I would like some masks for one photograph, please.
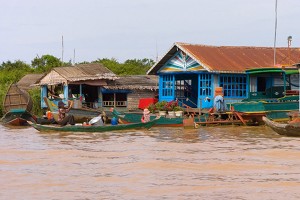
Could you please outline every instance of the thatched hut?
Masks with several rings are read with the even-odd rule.
[[[101,87],[107,85],[107,81],[111,80],[112,81],[119,78],[111,71],[102,65],[98,63],[93,63],[91,64],[81,64],[73,66],[53,68],[45,77],[43,77],[39,83],[42,87],[42,98],[51,96],[52,97],[59,97],[64,100],[73,99],[75,103],[74,106],[77,107],[82,107],[83,102],[83,106],[92,107],[97,107],[99,100],[101,97]],[[47,107],[44,101],[42,101],[42,107]]]
[[[140,98],[154,98],[157,92],[158,86],[158,81],[156,76],[150,75],[124,76],[118,77],[112,72],[101,64],[93,64],[84,64],[67,67],[60,67],[52,69],[48,74],[41,79],[39,83],[42,87],[42,98],[52,96],[56,97],[60,96],[64,100],[73,99],[75,108],[86,107],[107,110],[112,107],[116,107],[120,110],[137,110]],[[41,106],[46,107],[43,101]],[[54,102],[60,99],[54,99]]]
[[[34,85],[40,82],[39,81],[46,75],[43,73],[41,74],[28,74],[21,78],[17,83],[18,88],[24,90],[28,91],[29,90],[33,88],[33,87],[37,87]]]

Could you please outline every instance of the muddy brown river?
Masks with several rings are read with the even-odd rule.
[[[107,133],[41,133],[29,127],[19,129],[0,126],[0,198],[5,200],[26,199],[68,199],[135,199],[226,199],[285,199],[300,199],[300,138],[284,137],[277,134],[267,127],[240,127],[236,126],[218,127],[202,127],[198,130],[178,128],[153,128],[148,131],[115,132]]]

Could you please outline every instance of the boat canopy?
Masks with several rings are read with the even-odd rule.
[[[299,73],[297,69],[294,68],[290,69],[272,68],[266,68],[262,69],[262,68],[260,69],[254,69],[246,70],[246,73],[249,74],[254,74],[271,73],[285,73],[286,75],[297,74]]]

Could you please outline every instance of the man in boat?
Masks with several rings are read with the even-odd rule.
[[[146,107],[143,112],[143,115],[141,120],[144,124],[145,123],[150,121],[150,112]]]
[[[67,115],[66,112],[67,114],[70,110],[73,104],[73,101],[68,100],[69,107],[65,107],[65,103],[64,105],[63,101],[59,101],[58,104],[58,119],[57,123],[62,126],[64,126],[68,124],[72,125],[76,125],[75,124],[74,116],[72,115]]]

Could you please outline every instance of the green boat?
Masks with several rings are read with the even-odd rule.
[[[189,118],[184,116],[179,117],[175,117],[161,116],[157,121],[154,126],[157,127],[180,127],[184,126],[184,119]],[[141,112],[119,112],[115,109],[113,109],[111,113],[114,116],[118,118],[124,123],[136,123],[141,122],[141,120],[143,113]],[[196,122],[204,122],[206,121],[205,116],[200,116],[200,119],[199,117],[195,117],[194,120]],[[156,118],[157,116],[153,114],[150,115],[150,120],[152,120]]]
[[[95,126],[89,125],[91,126],[75,125],[71,126],[71,125],[64,126],[54,125],[43,125],[32,123],[31,124],[32,127],[41,132],[105,132],[122,130],[139,129],[148,129],[152,127],[157,121],[159,119],[155,119],[145,123],[139,122],[141,123],[135,123],[123,124],[113,125]]]
[[[291,68],[273,68],[255,69],[247,70],[246,73],[249,80],[251,79],[250,85],[248,87],[249,97],[240,102],[229,103],[227,106],[232,110],[240,112],[242,116],[246,118],[246,120],[252,120],[259,123],[264,123],[261,116],[265,116],[273,120],[278,121],[285,121],[289,120],[288,112],[299,111],[299,85],[296,80],[295,77],[299,76],[298,70],[293,67]],[[292,81],[292,75],[294,78],[294,81]],[[257,81],[257,85],[252,83],[256,83]]]

